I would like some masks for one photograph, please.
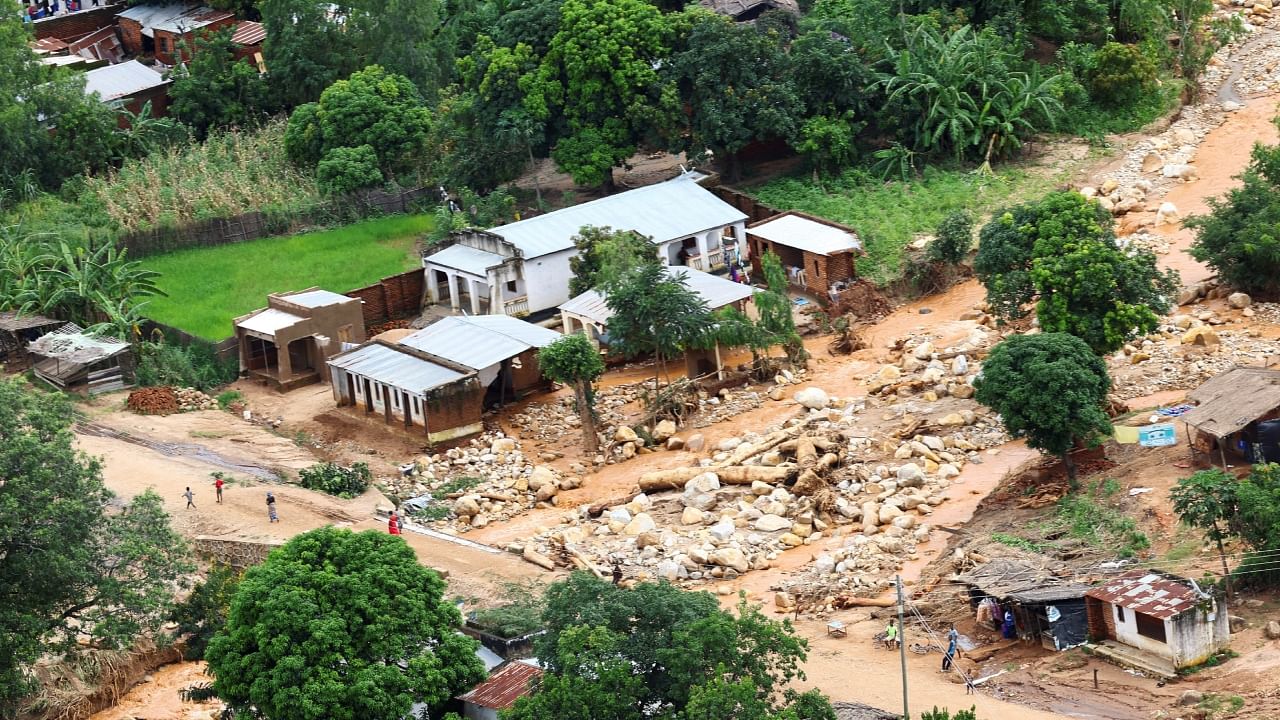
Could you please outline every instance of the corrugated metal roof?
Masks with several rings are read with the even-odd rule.
[[[659,244],[746,220],[747,216],[695,182],[692,178],[682,176],[665,182],[624,192],[543,215],[489,229],[522,250],[525,258],[530,259],[573,248],[572,238],[585,226],[608,227],[619,230],[632,230],[650,237]]]
[[[231,39],[232,43],[244,46],[248,46],[260,44],[265,38],[265,27],[260,23],[252,21],[241,21],[237,26],[235,31]]]
[[[97,93],[103,101],[110,101],[129,96],[145,90],[163,85],[169,82],[158,72],[136,60],[131,60],[126,62],[90,70],[85,73],[85,95]]]
[[[901,715],[892,713],[865,704],[854,702],[833,702],[832,706],[837,720],[897,720]]]
[[[534,348],[544,347],[560,337],[561,333],[505,315],[485,315],[487,316],[447,317],[401,340],[400,344],[417,349],[476,370],[484,369]]]
[[[669,276],[685,275],[684,285],[705,301],[709,309],[715,310],[754,296],[755,290],[751,286],[739,283],[711,274],[685,267],[670,266],[663,268]],[[605,326],[613,313],[607,306],[607,295],[598,290],[589,290],[559,306],[560,309],[585,318]]]
[[[505,259],[501,255],[458,244],[455,244],[431,255],[427,256],[426,261],[432,264],[451,268],[484,278],[488,269],[502,264]]]
[[[183,33],[198,29],[223,19],[235,17],[232,13],[203,6],[179,3],[162,5],[136,5],[120,13],[117,17],[137,22],[142,28],[142,34],[148,37],[154,37],[154,30],[159,29],[170,32]]]
[[[351,302],[359,302],[358,299],[321,289],[296,292],[298,293],[285,293],[277,294],[276,297],[299,306],[309,308],[315,308]]]
[[[844,252],[862,250],[862,243],[856,233],[849,228],[837,227],[793,213],[785,213],[748,228],[748,233],[781,245],[823,255]]]
[[[1187,424],[1220,438],[1236,432],[1280,406],[1280,371],[1254,367],[1234,367],[1212,378],[1188,394],[1188,399],[1198,406],[1180,416]]]
[[[512,662],[491,675],[488,679],[463,695],[459,696],[459,700],[488,709],[501,710],[510,708],[518,698],[528,694],[530,683],[540,677],[543,672],[539,668],[519,662]]]
[[[378,343],[367,343],[353,350],[338,355],[328,361],[328,365],[343,369],[350,373],[357,375],[420,395],[430,390],[461,380],[468,375],[432,362],[396,348]]]
[[[1190,580],[1166,573],[1143,570],[1135,570],[1087,591],[1086,596],[1139,612],[1160,619],[1172,618],[1194,608],[1205,596],[1195,588]]]
[[[28,346],[29,351],[41,356],[78,364],[90,364],[129,351],[131,347],[128,343],[112,338],[86,334],[83,329],[73,323],[66,323],[64,326],[31,342]]]
[[[268,308],[256,314],[237,323],[237,326],[250,331],[272,336],[279,330],[293,325],[304,320],[304,318],[273,308]]]

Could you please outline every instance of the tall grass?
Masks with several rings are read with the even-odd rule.
[[[809,179],[795,177],[778,179],[757,189],[754,194],[762,202],[781,210],[798,210],[850,225],[857,230],[863,241],[867,256],[858,262],[859,274],[883,285],[901,275],[903,250],[917,234],[933,232],[944,217],[957,210],[967,210],[978,218],[1003,205],[1037,197],[1052,188],[1053,177],[1006,166],[996,175],[980,175],[967,170],[945,169],[929,166],[918,179],[909,182],[883,181],[861,170],[850,170],[839,178],[825,179],[820,186]]]
[[[288,161],[283,148],[285,122],[280,119],[255,130],[234,130],[212,133],[204,143],[183,144],[155,152],[142,159],[126,162],[119,171],[87,180],[85,188],[109,216],[126,232],[158,226],[174,226],[205,218],[229,216],[255,210],[306,206],[322,200],[312,175],[301,170]]]
[[[271,238],[209,248],[198,248],[144,258],[143,267],[162,273],[158,284],[169,296],[153,298],[144,309],[145,316],[215,342],[233,334],[232,319],[265,305],[267,294],[316,286],[336,292],[347,292],[420,265],[415,243],[429,232],[434,219],[425,215],[384,217],[326,231]]]

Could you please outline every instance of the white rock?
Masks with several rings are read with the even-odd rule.
[[[726,438],[720,441],[717,445],[717,449],[722,452],[731,452],[740,446],[743,442],[740,438]]]
[[[1174,224],[1180,217],[1178,209],[1174,203],[1166,201],[1161,203],[1156,215],[1155,222],[1157,226],[1165,224]]]
[[[816,387],[809,387],[798,391],[793,395],[793,399],[798,403],[803,406],[810,409],[822,409],[827,406],[829,399],[828,394],[820,388]]]
[[[952,375],[963,376],[967,374],[968,370],[968,360],[966,356],[962,354],[952,359],[951,368]]]
[[[681,517],[681,521],[682,525],[702,525],[705,521],[705,513],[697,508],[690,506],[684,508]]]
[[[833,557],[829,554],[823,553],[818,556],[814,561],[813,566],[815,572],[822,575],[829,574],[835,570],[836,563]]]
[[[784,529],[790,528],[792,524],[791,520],[779,515],[771,514],[765,514],[756,521],[754,525],[755,529],[764,532],[773,532]]]
[[[960,473],[959,469],[954,465],[950,463],[945,463],[940,465],[937,474],[939,478],[946,479],[952,478],[958,476]]]
[[[930,342],[926,341],[916,346],[912,352],[912,356],[919,360],[929,360],[932,356],[934,352],[933,346]]]
[[[743,551],[737,548],[721,548],[712,552],[709,559],[712,564],[718,565],[724,567],[729,567],[741,573],[746,572],[750,569],[750,565]]]
[[[539,465],[535,467],[529,476],[527,485],[530,491],[536,492],[541,489],[544,485],[553,484],[557,484],[558,480],[555,471],[548,467]]]
[[[679,563],[668,559],[659,562],[656,571],[658,577],[669,582],[673,582],[677,580],[679,576],[680,567]]]
[[[923,480],[924,476],[923,472],[920,467],[913,463],[907,463],[897,469],[897,477],[900,482],[910,482]]]
[[[1242,292],[1237,292],[1229,295],[1227,299],[1228,303],[1232,308],[1242,309],[1249,307],[1252,303],[1251,297],[1247,294]]]
[[[624,526],[632,521],[632,516],[629,510],[626,507],[620,506],[611,510],[608,515],[608,521],[620,523]]]
[[[646,513],[638,513],[626,526],[623,532],[629,536],[636,536],[656,529],[656,522]]]
[[[726,518],[721,520],[712,526],[708,531],[711,536],[718,541],[722,542],[726,542],[736,533],[736,528],[731,519]]]

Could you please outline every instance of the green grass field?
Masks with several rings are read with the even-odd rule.
[[[169,296],[152,298],[144,310],[147,317],[210,340],[219,340],[232,335],[232,319],[265,305],[268,293],[292,291],[314,286],[336,292],[347,292],[420,265],[414,242],[430,230],[434,221],[427,215],[378,218],[331,230],[170,253],[142,259],[145,267],[163,274],[158,284]]]

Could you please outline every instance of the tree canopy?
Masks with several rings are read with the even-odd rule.
[[[605,372],[605,364],[599,353],[583,333],[578,332],[566,335],[539,350],[538,355],[539,367],[545,376],[556,382],[572,386],[575,391],[578,412],[582,425],[585,449],[589,453],[595,453],[598,445],[594,419],[593,395],[590,385]]]
[[[1189,218],[1186,225],[1194,229],[1197,235],[1190,250],[1193,257],[1209,265],[1224,282],[1243,291],[1273,297],[1280,293],[1280,233],[1275,232],[1280,223],[1280,145],[1268,146],[1257,145],[1253,148],[1251,161],[1241,177],[1243,184],[1228,191],[1224,198],[1210,198],[1211,214]]]
[[[1026,439],[1028,446],[1062,458],[1073,484],[1075,473],[1069,453],[1077,443],[1110,433],[1113,427],[1103,408],[1111,383],[1104,362],[1080,339],[1066,333],[1041,333],[1032,335],[1013,335],[996,345],[982,365],[982,371],[975,383],[975,399],[998,413],[1011,436]]]
[[[656,264],[645,264],[627,273],[607,289],[606,303],[612,314],[608,323],[611,348],[630,358],[646,354],[654,354],[660,367],[688,347],[697,343],[709,330],[711,316],[705,302],[685,285],[686,274],[678,270],[670,270]]]
[[[230,27],[197,36],[190,60],[174,70],[175,79],[169,91],[171,99],[169,110],[174,117],[192,129],[198,138],[203,139],[211,129],[253,125],[264,119],[273,106],[267,85],[257,67],[247,59],[237,59],[231,39],[233,32]]]
[[[444,582],[435,572],[419,564],[413,551],[401,538],[374,531],[357,532],[328,527],[298,535],[245,573],[231,602],[225,626],[210,640],[206,655],[218,697],[237,710],[256,709],[256,715],[271,720],[330,718],[338,720],[402,720],[416,701],[436,706],[482,680],[485,669],[475,653],[477,641],[456,632],[462,620],[456,607],[444,597]]]
[[[569,282],[569,296],[573,297],[592,289],[607,289],[617,284],[628,272],[645,265],[661,266],[656,247],[649,238],[633,231],[612,229],[608,227],[585,226],[572,238],[578,253],[570,259],[570,266],[573,276]]]
[[[182,577],[192,570],[183,540],[171,530],[159,496],[149,490],[124,504],[123,509],[110,509],[115,496],[103,485],[101,463],[76,451],[70,427],[74,419],[72,405],[62,396],[31,391],[21,380],[0,381],[0,467],[4,468],[0,503],[0,716],[9,717],[29,685],[23,667],[49,651],[75,651],[78,637],[87,637],[92,646],[114,648],[128,646],[143,630],[157,630],[166,616]]]

